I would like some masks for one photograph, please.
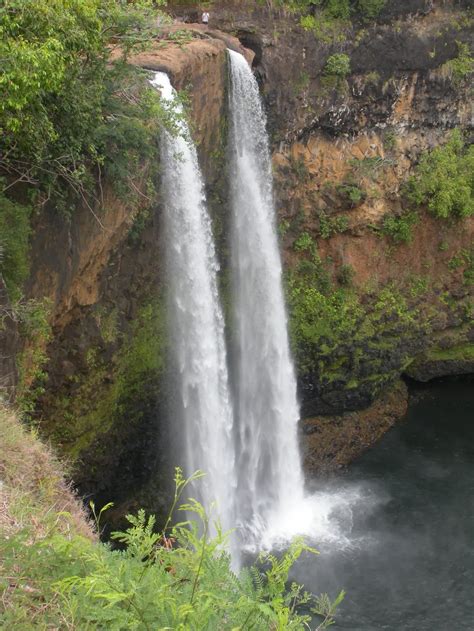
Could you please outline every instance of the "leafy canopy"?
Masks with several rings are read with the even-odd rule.
[[[40,208],[48,202],[58,211],[70,213],[82,202],[98,219],[104,201],[102,182],[105,175],[118,194],[126,198],[132,208],[142,208],[151,203],[154,191],[151,178],[144,170],[144,165],[157,157],[156,139],[160,122],[172,126],[172,115],[160,102],[157,92],[147,82],[143,71],[126,63],[130,54],[147,46],[156,34],[157,19],[165,19],[157,7],[164,4],[164,0],[138,0],[127,2],[116,0],[4,0],[0,4],[0,185],[0,271],[5,277],[12,298],[18,298],[27,273],[28,219],[34,208]]]
[[[49,198],[52,190],[67,184],[77,193],[90,188],[95,169],[104,166],[108,167],[120,162],[120,153],[111,151],[119,138],[129,169],[139,162],[139,154],[145,151],[149,128],[158,107],[156,98],[154,111],[148,95],[152,90],[139,81],[139,71],[126,65],[127,55],[150,42],[158,16],[151,3],[144,0],[125,4],[115,0],[5,0],[0,11],[0,56],[2,63],[0,78],[0,169],[8,180],[8,189],[15,181],[33,185],[42,199]]]

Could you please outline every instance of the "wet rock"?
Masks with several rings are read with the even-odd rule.
[[[387,388],[375,402],[365,409],[357,412],[347,412],[334,416],[323,416],[307,419],[301,422],[302,430],[301,442],[305,470],[309,473],[316,474],[328,473],[341,468],[349,463],[380,439],[391,426],[406,414],[408,399],[406,385],[402,382],[398,382],[394,386]]]

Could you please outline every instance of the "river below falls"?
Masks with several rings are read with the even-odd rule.
[[[333,597],[343,588],[347,593],[333,629],[349,629],[353,631],[451,631],[474,630],[474,381],[438,384],[415,390],[407,417],[390,430],[380,442],[353,464],[347,472],[328,482],[317,484],[319,495],[342,499],[335,502],[326,524],[333,537],[322,536],[311,542],[320,552],[320,556],[305,555],[298,563],[291,578],[305,585],[306,589],[314,593],[326,592]]]

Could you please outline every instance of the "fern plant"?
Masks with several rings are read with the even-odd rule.
[[[301,539],[295,540],[281,557],[270,554],[261,555],[254,566],[244,569],[238,574],[233,572],[226,546],[227,536],[216,523],[216,537],[209,537],[209,517],[199,503],[192,499],[178,508],[193,518],[170,527],[171,516],[162,530],[157,530],[154,516],[147,516],[143,510],[127,517],[130,527],[124,532],[115,533],[112,538],[122,544],[123,549],[112,549],[111,544],[95,543],[78,536],[69,538],[54,532],[41,541],[31,541],[27,532],[22,532],[0,545],[4,565],[9,577],[18,572],[18,594],[9,594],[9,606],[0,621],[8,626],[21,615],[24,630],[29,629],[28,610],[33,605],[27,600],[41,597],[42,602],[56,603],[54,607],[46,608],[48,618],[39,622],[61,628],[153,631],[157,629],[172,629],[177,631],[300,630],[310,628],[324,629],[332,624],[336,606],[342,599],[343,593],[333,602],[326,596],[315,598],[295,584],[288,586],[289,571],[303,552],[315,553]],[[191,479],[201,476],[200,472],[186,480],[178,468],[176,472],[176,488],[174,508]],[[28,575],[29,590],[20,588]]]

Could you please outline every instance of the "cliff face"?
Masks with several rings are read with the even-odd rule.
[[[45,377],[32,387],[41,394],[36,401],[34,414],[43,434],[71,461],[73,478],[81,493],[95,496],[98,501],[115,501],[119,515],[130,508],[130,501],[157,511],[165,501],[161,476],[171,481],[175,462],[168,463],[167,458],[173,443],[173,430],[166,421],[164,366],[167,362],[167,343],[163,288],[163,257],[160,223],[161,210],[159,199],[152,211],[146,210],[148,199],[134,206],[118,197],[106,183],[101,192],[101,209],[79,204],[70,218],[57,213],[55,208],[46,209],[36,221],[31,251],[32,272],[28,287],[28,297],[49,300],[50,342],[46,348]],[[219,39],[200,33],[198,28],[186,41],[158,47],[133,58],[134,63],[150,70],[161,70],[169,73],[176,88],[189,94],[190,117],[204,172],[210,185],[215,185],[222,175],[219,160],[226,89],[226,49],[229,45],[242,50],[238,41],[222,34]],[[159,165],[148,165],[146,169],[158,174]]]
[[[473,309],[472,262],[474,224],[472,218],[444,221],[407,201],[406,184],[423,155],[448,141],[454,128],[462,129],[469,139],[473,124],[471,73],[460,79],[453,71],[453,63],[463,46],[472,48],[472,16],[458,3],[413,1],[409,3],[387,2],[376,24],[355,20],[338,34],[337,42],[322,43],[323,37],[303,30],[292,16],[246,11],[244,7],[222,8],[215,18],[219,27],[231,29],[256,52],[254,64],[266,100],[274,151],[274,164],[280,229],[289,278],[290,323],[294,330],[303,418],[319,413],[332,414],[367,407],[404,373],[424,381],[436,376],[473,372]],[[347,59],[347,69],[330,71],[327,58],[335,54]],[[317,319],[326,321],[326,326],[318,325]]]
[[[273,151],[279,225],[286,266],[291,329],[297,363],[303,417],[302,434],[308,469],[330,469],[350,460],[385,431],[404,410],[407,395],[398,382],[403,373],[423,380],[439,375],[474,371],[472,306],[473,220],[442,221],[420,206],[413,221],[404,194],[404,184],[428,150],[446,141],[453,127],[472,132],[469,81],[456,82],[448,65],[473,29],[468,15],[455,5],[412,0],[402,8],[389,1],[377,25],[353,24],[344,28],[345,43],[331,44],[302,29],[294,17],[255,8],[255,3],[217,6],[210,16],[219,31],[195,25],[178,28],[179,38],[187,28],[193,35],[135,57],[134,62],[144,68],[168,71],[176,87],[189,93],[193,127],[225,266],[226,186],[225,169],[226,46],[247,54],[260,81],[267,108]],[[37,219],[32,246],[32,274],[28,289],[29,297],[50,297],[52,336],[47,349],[46,379],[35,412],[43,432],[73,462],[73,476],[81,492],[117,504],[117,515],[137,504],[159,510],[165,480],[171,478],[173,429],[165,419],[167,347],[159,200],[151,214],[129,206],[104,186],[102,211],[80,206],[69,220],[48,209]],[[350,71],[342,76],[324,74],[328,56],[342,51],[350,59]]]

